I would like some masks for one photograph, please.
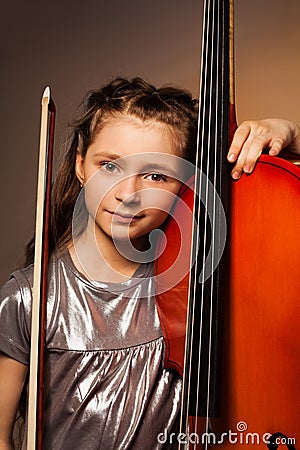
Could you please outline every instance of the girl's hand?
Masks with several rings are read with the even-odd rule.
[[[253,170],[257,160],[265,148],[269,148],[269,155],[273,156],[277,156],[283,148],[288,147],[290,151],[300,154],[300,128],[294,123],[284,119],[275,118],[256,121],[247,121],[242,123],[235,132],[227,157],[229,162],[235,162],[232,172],[233,179],[239,179],[243,172],[250,174]]]

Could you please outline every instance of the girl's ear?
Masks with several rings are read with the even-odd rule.
[[[75,169],[75,173],[82,187],[85,181],[84,172],[84,159],[79,152],[80,151],[77,151],[76,158]]]

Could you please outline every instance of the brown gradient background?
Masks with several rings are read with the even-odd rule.
[[[67,126],[76,108],[86,91],[96,87],[116,75],[134,76],[139,75],[156,84],[172,83],[190,89],[194,95],[198,95],[203,0],[155,0],[149,1],[123,0],[80,0],[24,1],[18,0],[1,6],[1,177],[1,265],[0,280],[1,284],[6,280],[10,272],[22,263],[24,243],[31,237],[34,225],[40,107],[40,98],[45,86],[50,85],[57,106],[56,155],[61,152],[67,133]],[[246,119],[273,116],[286,117],[300,123],[300,61],[299,57],[300,41],[300,0],[235,0],[236,75],[236,102],[239,123]]]

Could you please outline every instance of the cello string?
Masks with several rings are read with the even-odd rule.
[[[205,286],[204,282],[205,274],[205,259],[207,240],[207,224],[208,186],[208,179],[210,164],[210,156],[208,152],[205,171],[207,176],[203,181],[204,166],[203,168],[204,157],[201,158],[200,177],[200,182],[199,191],[198,199],[199,205],[202,198],[205,196],[204,206],[206,206],[204,214],[204,234],[201,236],[203,244],[202,265],[202,274],[200,299],[196,299],[197,279],[195,276],[193,290],[194,288],[194,312],[195,310],[196,300],[201,301],[200,323],[198,341],[199,346],[198,355],[198,371],[196,400],[195,429],[197,433],[198,425],[199,393],[199,379],[201,367],[201,360],[200,355],[202,346],[203,322],[204,318],[203,313],[203,308],[204,290]],[[208,11],[211,11],[211,2],[209,0],[209,4],[205,3],[205,17],[208,17],[207,21],[204,28],[206,46],[203,45],[203,52],[205,50],[205,65],[201,72],[204,77],[204,89],[201,89],[202,117],[199,113],[199,121],[202,120],[201,151],[205,150],[206,146],[210,148],[211,135],[209,131],[207,138],[209,143],[205,144],[206,121],[207,119],[211,120],[211,103],[209,104],[208,113],[207,113],[206,108],[207,90],[210,94],[208,98],[212,99],[211,90],[212,69],[208,62],[209,52],[209,39],[211,24]],[[198,223],[200,223],[200,205],[198,208]],[[193,318],[195,318],[195,314],[193,311]],[[190,368],[190,378],[192,376]],[[208,71],[210,66],[210,72]],[[207,84],[209,85],[207,89]],[[197,153],[199,154],[199,149]]]
[[[209,285],[209,292],[205,291],[201,301],[209,302],[209,316],[202,320],[209,320],[208,333],[208,342],[204,344],[208,345],[207,369],[206,399],[205,432],[208,433],[209,421],[210,393],[211,356],[212,322],[213,306],[213,298],[214,276],[212,271],[214,258],[215,218],[215,198],[216,174],[216,134],[217,130],[216,111],[216,107],[215,98],[217,98],[217,90],[213,96],[215,85],[215,78],[218,79],[218,71],[214,73],[215,64],[214,59],[218,57],[218,52],[215,47],[217,37],[215,35],[215,27],[218,31],[219,23],[215,26],[215,17],[219,18],[216,2],[214,0],[212,10],[211,39],[210,39],[212,51],[210,56],[210,77],[209,108],[208,121],[209,125],[208,130],[209,137],[206,150],[208,153],[207,176],[207,187],[205,219],[205,227],[208,227],[208,213],[211,208],[213,212],[211,219],[211,260],[204,260],[204,272],[207,277],[207,268],[210,274]],[[210,198],[212,192],[208,190],[208,184],[213,170],[213,199]],[[212,122],[215,127],[215,132],[213,137],[213,133]],[[198,374],[200,374],[201,366],[198,369]],[[208,245],[206,238],[205,239],[205,246]],[[199,353],[203,350],[199,347]],[[203,286],[205,280],[202,280]],[[199,360],[201,364],[201,361],[199,354]],[[204,446],[207,447],[207,441]],[[211,207],[211,199],[212,201],[212,208]],[[205,258],[205,251],[203,260]],[[199,383],[198,390],[199,392]]]
[[[212,51],[210,62],[210,95],[209,114],[205,117],[209,117],[209,123],[211,123],[211,119],[214,114],[215,131],[214,136],[211,136],[211,127],[209,127],[209,136],[207,146],[208,153],[206,187],[206,200],[205,223],[205,228],[204,243],[206,247],[206,229],[208,221],[208,217],[207,212],[210,208],[210,195],[211,191],[208,190],[210,164],[212,166],[213,172],[213,184],[214,188],[212,192],[212,215],[211,222],[212,226],[211,241],[212,257],[210,261],[209,272],[211,274],[210,283],[210,310],[209,327],[208,358],[207,383],[206,416],[206,432],[208,432],[209,420],[210,390],[211,368],[212,323],[213,317],[213,295],[214,279],[213,272],[215,252],[216,206],[216,179],[218,142],[217,138],[218,134],[218,115],[219,85],[219,59],[218,59],[220,44],[219,29],[220,31],[220,11],[217,4],[217,16],[215,14],[215,2],[213,6],[212,18],[217,17],[217,25],[216,23],[217,34],[214,40],[212,38]],[[195,421],[196,425],[195,429],[198,430],[199,387],[199,380],[201,364],[200,354],[201,350],[201,338],[200,340],[198,362],[197,396],[196,407],[196,417]],[[212,105],[214,83],[216,78],[216,95],[217,101]],[[214,143],[213,164],[211,164],[210,157],[211,153],[211,141]],[[212,30],[211,37],[215,37],[215,22],[213,19],[212,24]],[[202,279],[202,301],[204,292],[204,284]],[[213,68],[216,67],[215,78],[213,76]],[[206,68],[206,78],[208,78],[208,73]],[[203,262],[205,259],[205,250],[203,256]],[[214,64],[214,57],[216,57],[216,64]],[[207,272],[207,267],[203,273]],[[207,33],[209,36],[209,29]]]
[[[214,35],[214,29],[215,3],[214,1],[212,6],[209,2],[209,10],[212,15],[207,28],[207,46],[212,50],[209,54],[209,59],[206,65],[205,71],[205,77],[208,81],[209,87],[208,91],[209,95],[208,112],[203,110],[203,137],[202,152],[207,151],[206,169],[205,172],[206,176],[205,183],[204,222],[204,233],[202,237],[203,241],[202,270],[202,279],[198,281],[201,283],[201,295],[199,301],[204,305],[206,269],[206,254],[208,235],[208,221],[209,199],[209,173],[211,169],[211,148],[212,142],[211,127],[205,126],[211,123],[212,113],[212,100],[213,70],[214,46],[214,42],[211,43],[209,37]],[[195,421],[196,425],[195,429],[198,430],[199,390],[201,367],[202,337],[203,321],[207,318],[203,316],[203,308],[202,306],[201,317],[201,321],[202,325],[199,331],[198,367],[197,370],[197,389],[196,412],[196,416]],[[207,97],[207,93],[203,92],[203,102]],[[208,128],[207,139],[205,141],[205,133],[207,127]],[[202,193],[200,190],[199,202],[201,201]],[[206,418],[205,430],[206,432],[208,427]],[[207,397],[206,402],[210,401]]]
[[[206,106],[207,91],[211,90],[209,82],[211,78],[208,76],[209,60],[209,56],[211,57],[209,50],[209,37],[211,22],[209,16],[209,12],[211,9],[211,0],[209,0],[208,5],[205,1],[206,21],[204,30],[205,36],[205,66],[202,72],[204,76],[204,89],[201,90],[201,101],[203,106],[202,111],[202,117],[199,113],[199,122],[201,121],[202,125],[201,142],[201,150],[202,154],[201,158],[200,175],[200,184],[197,199],[199,203],[198,212],[197,223],[200,224],[201,216],[201,199],[205,196],[205,206],[207,203],[207,197],[208,193],[207,184],[207,178],[203,177],[203,174],[208,174],[209,166],[209,154],[206,162],[203,157],[203,152],[205,148],[205,117],[207,117]],[[199,342],[198,363],[198,377],[197,382],[196,405],[195,432],[197,432],[198,426],[198,420],[197,416],[199,401],[199,378],[201,367],[201,361],[200,354],[202,346],[203,325],[204,315],[204,304],[203,300],[204,296],[204,282],[201,283],[201,292],[199,300],[196,297],[198,279],[197,281],[198,268],[196,268],[196,275],[194,281],[194,311],[197,300],[201,301],[200,320],[199,333],[197,342]],[[204,232],[201,238],[204,245],[203,250],[202,272],[204,276],[204,270],[203,272],[205,258],[207,237],[207,210],[205,207],[204,228]],[[200,228],[198,225],[198,233],[200,236]],[[206,163],[206,167],[204,169],[204,162]],[[193,316],[195,320],[195,312]],[[210,134],[208,138],[210,141]],[[199,148],[198,150],[198,156],[199,154]]]
[[[208,429],[210,422],[210,405],[211,401],[210,397],[212,388],[215,396],[216,394],[216,384],[212,385],[211,380],[212,373],[211,368],[215,371],[214,375],[216,378],[216,365],[212,366],[212,351],[217,351],[217,342],[218,336],[216,328],[213,336],[213,326],[217,324],[218,314],[218,303],[219,299],[217,289],[215,294],[214,278],[215,274],[213,270],[216,251],[219,247],[221,231],[220,214],[220,206],[217,201],[218,192],[217,187],[219,187],[221,192],[221,184],[217,184],[220,179],[219,169],[220,171],[223,154],[224,134],[225,127],[223,101],[225,91],[224,90],[225,86],[224,82],[225,66],[227,59],[225,54],[226,50],[224,46],[225,38],[225,8],[228,6],[226,2],[218,0],[217,7],[217,14],[213,13],[216,18],[216,33],[213,31],[213,45],[216,56],[215,61],[212,57],[211,63],[215,69],[215,79],[212,79],[212,87],[215,91],[214,118],[215,134],[214,157],[213,192],[213,204],[212,206],[213,216],[211,220],[212,230],[211,242],[212,256],[210,271],[211,275],[210,305],[209,342],[207,383],[206,424],[206,433],[208,433]]]
[[[212,346],[213,309],[214,293],[214,273],[213,269],[214,265],[215,247],[215,238],[219,235],[218,224],[216,220],[216,197],[217,179],[218,147],[218,135],[219,125],[218,121],[219,97],[219,66],[220,44],[220,1],[218,0],[217,3],[217,14],[213,11],[213,16],[217,18],[217,23],[212,32],[213,39],[212,40],[213,46],[216,56],[216,62],[215,66],[216,70],[215,95],[214,115],[215,115],[214,122],[215,126],[214,147],[214,163],[213,186],[213,214],[211,222],[212,231],[211,238],[212,257],[210,271],[211,275],[210,304],[209,341],[208,356],[207,391],[206,418],[206,427],[205,432],[208,433],[209,421],[209,415],[211,380],[211,368]],[[211,58],[212,70],[214,66],[214,60]],[[214,80],[212,78],[212,89],[215,88],[213,84]],[[206,441],[206,449],[208,444]],[[215,34],[215,27],[216,29],[216,37]]]
[[[204,105],[203,109],[205,113],[205,103],[203,100],[206,95],[206,81],[210,78],[210,104],[208,117],[210,122],[211,122],[213,108],[212,107],[212,87],[213,79],[212,75],[213,69],[212,65],[214,57],[211,58],[210,77],[208,77],[207,60],[208,51],[206,51],[206,63],[205,67],[206,73],[202,69],[201,74],[205,74],[205,88],[204,90],[205,94],[202,98],[202,103],[199,104],[199,111],[202,105]],[[216,136],[217,128],[215,128],[215,132],[214,141],[209,128],[208,137],[208,144],[204,145],[205,122],[203,119],[202,128],[202,148],[203,150],[206,146],[209,150],[211,146],[211,141],[213,141],[215,145],[215,155],[213,168],[214,170],[214,186],[216,183],[216,149],[217,141]],[[207,241],[207,227],[208,221],[207,212],[209,205],[208,187],[209,179],[206,177],[205,195],[206,199],[205,222],[204,220],[205,229],[203,239],[204,244],[203,261],[203,267],[205,262],[205,256]],[[213,247],[210,271],[211,274],[213,266],[215,242],[214,240],[215,234],[214,225],[212,228],[212,242],[211,247]],[[211,355],[212,307],[210,305],[210,318],[209,322],[210,324],[209,355]],[[202,177],[203,167],[203,158],[201,159],[200,184],[199,197],[202,198],[201,194],[203,187]],[[215,207],[216,203],[215,198],[216,200],[215,190],[213,190],[213,223],[215,223],[216,210]],[[208,376],[208,400],[210,393],[210,363],[211,359],[209,359]],[[206,173],[208,177],[211,163],[210,160],[210,152],[208,153]],[[203,309],[202,307],[201,316],[200,339],[199,349],[201,349],[202,343],[201,334],[203,318]],[[199,113],[198,125],[197,156],[199,153],[199,122],[201,118],[201,114]],[[213,285],[213,276],[210,281],[211,301],[212,305]],[[191,362],[189,366],[188,393],[190,390]],[[206,30],[207,37],[209,34],[209,27],[205,26],[203,30]],[[202,299],[204,294],[204,283],[202,278]],[[198,394],[199,390],[197,390],[197,412],[198,410],[199,401]],[[197,189],[199,183],[197,176],[195,185]],[[196,290],[195,282],[198,281],[194,279],[194,294],[195,294]],[[193,302],[193,309],[195,309],[195,295],[194,295]],[[208,39],[206,36],[206,50],[208,47]],[[191,349],[190,361],[191,361],[193,348],[192,346]],[[216,124],[218,116],[215,109],[214,109],[216,116]],[[199,368],[201,364],[201,359],[198,359]],[[203,277],[205,278],[205,271],[202,270]],[[194,323],[195,314],[193,314],[192,321]],[[213,30],[212,35],[214,35],[214,21],[213,24]],[[206,429],[208,426],[208,420],[206,420]],[[209,407],[209,400],[207,406],[207,412]],[[213,17],[214,15],[215,8],[213,8]],[[189,406],[189,395],[187,401]],[[196,426],[197,424],[197,415],[196,413]],[[213,45],[213,55],[215,52]],[[200,209],[198,209],[198,214],[200,214]],[[199,376],[198,378],[198,387],[199,385]],[[204,19],[207,17],[204,14]],[[219,47],[219,41],[217,41],[218,45]],[[203,59],[203,52],[202,54],[202,61]],[[198,374],[201,373],[199,369]],[[213,105],[216,108],[216,104]],[[218,17],[218,22],[219,20],[219,14]]]
[[[191,373],[192,346],[190,346],[190,342],[186,342],[185,351],[185,361],[183,375],[183,383],[181,404],[180,425],[180,431],[182,431],[183,421],[185,422],[185,426],[184,431],[188,430],[188,419]],[[200,100],[198,111],[197,141],[196,152],[196,159],[195,164],[196,166],[194,194],[194,212],[196,209],[197,195],[199,187],[199,184],[202,184],[202,167],[203,161],[201,157],[201,166],[200,170],[198,169],[199,165],[200,129],[201,119],[201,110],[204,106]],[[201,64],[201,71],[199,92],[206,91],[207,77],[203,77],[203,67],[207,66],[207,56],[208,52],[207,43],[207,39],[205,36],[205,32],[207,28],[207,18],[206,14],[207,10],[206,3],[208,2],[204,0],[204,13],[203,22],[202,41]],[[188,305],[188,312],[192,309],[194,312],[195,306],[195,285],[192,287],[190,282],[189,286]],[[192,234],[192,250],[198,248],[199,240],[199,228],[193,227]],[[188,313],[186,329],[191,330],[193,336],[194,323],[194,314],[190,318],[190,314]],[[196,279],[198,261],[195,257],[195,264],[191,270],[191,277],[192,275],[192,270]],[[201,147],[203,149],[203,128],[202,126]],[[205,66],[204,65],[204,48],[206,45],[205,53],[206,57]],[[189,333],[186,333],[186,341],[189,339]],[[190,353],[189,355],[186,348],[190,347]],[[189,341],[193,342],[193,337],[192,335]],[[183,413],[187,413],[183,419]],[[190,323],[192,319],[192,327]],[[191,297],[192,299],[192,306],[191,303]],[[186,403],[184,408],[184,402]]]
[[[204,220],[204,233],[202,237],[203,241],[202,279],[200,280],[201,284],[201,295],[199,301],[204,305],[206,301],[205,296],[207,295],[206,290],[207,282],[205,285],[206,280],[207,268],[206,257],[208,242],[208,216],[210,196],[209,185],[209,179],[212,162],[211,159],[211,150],[213,139],[211,132],[212,111],[213,87],[213,60],[215,53],[214,42],[210,39],[214,34],[214,32],[215,0],[208,5],[211,16],[207,15],[210,19],[207,29],[207,45],[210,50],[211,51],[207,53],[208,59],[206,66],[206,72],[205,76],[208,81],[208,97],[206,92],[203,93],[203,101],[206,106],[207,99],[209,99],[207,111],[203,110],[203,137],[202,152],[207,152],[206,166],[205,171],[206,178],[204,179],[205,185]],[[198,430],[199,393],[200,391],[199,387],[201,372],[201,364],[206,362],[201,360],[201,355],[203,344],[203,332],[204,320],[207,320],[206,314],[204,315],[202,306],[201,321],[202,325],[200,329],[198,359],[198,367],[197,371],[198,375],[197,382],[197,401],[196,424],[196,430]],[[206,432],[208,428],[208,423],[206,418],[205,426]],[[199,202],[203,197],[202,191],[199,198]],[[210,279],[208,283],[212,283]],[[210,400],[206,399],[206,403]]]

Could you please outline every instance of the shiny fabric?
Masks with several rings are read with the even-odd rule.
[[[158,433],[171,433],[174,429],[179,409],[181,381],[176,373],[162,369],[164,344],[153,297],[152,265],[141,265],[133,279],[116,285],[89,282],[75,268],[68,253],[52,258],[50,265],[47,314],[44,450],[69,450],[124,449],[151,450],[169,447],[161,439],[157,439]],[[32,267],[13,273],[13,277],[4,287],[1,294],[0,317],[0,349],[18,361],[28,364],[30,336],[30,314],[32,275]]]

